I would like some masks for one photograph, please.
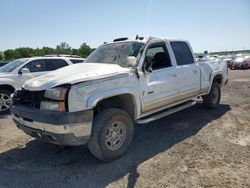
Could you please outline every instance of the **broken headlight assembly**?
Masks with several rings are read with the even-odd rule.
[[[68,88],[64,87],[55,87],[57,88],[53,88],[45,91],[45,95],[43,95],[47,98],[55,100],[61,101],[66,99],[66,95],[68,90]]]
[[[41,101],[40,109],[42,110],[51,111],[55,111],[62,112],[66,111],[66,102],[67,96],[69,89],[69,87],[57,87],[45,91],[44,97],[48,99],[49,100],[43,101]]]

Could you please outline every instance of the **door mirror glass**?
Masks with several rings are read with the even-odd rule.
[[[135,67],[136,65],[136,57],[132,56],[128,56],[127,59],[128,68],[129,67]]]
[[[30,73],[30,70],[27,68],[23,68],[20,70],[20,74]]]

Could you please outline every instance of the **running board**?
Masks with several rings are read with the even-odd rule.
[[[182,110],[190,107],[196,104],[196,101],[191,101],[193,100],[186,102],[170,108],[167,108],[167,109],[153,115],[150,115],[141,119],[137,120],[137,123],[140,124],[148,123],[162,118],[166,116]]]

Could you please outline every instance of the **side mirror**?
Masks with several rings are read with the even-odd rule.
[[[153,63],[152,59],[149,58],[151,57],[145,57],[145,59],[143,65],[143,71],[146,73],[152,73],[153,69],[152,68]]]
[[[30,73],[29,69],[27,68],[23,68],[20,70],[20,74]]]
[[[127,58],[127,62],[130,67],[135,67],[136,65],[136,57],[132,56],[128,56]]]
[[[150,67],[144,71],[146,71],[146,73],[152,73],[153,71],[152,67]]]

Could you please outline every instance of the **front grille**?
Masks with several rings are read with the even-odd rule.
[[[44,98],[45,91],[30,91],[23,89],[15,92],[13,99],[13,103],[16,104],[20,104],[29,107],[37,108],[40,109],[41,100],[42,101],[44,101],[45,97]]]

